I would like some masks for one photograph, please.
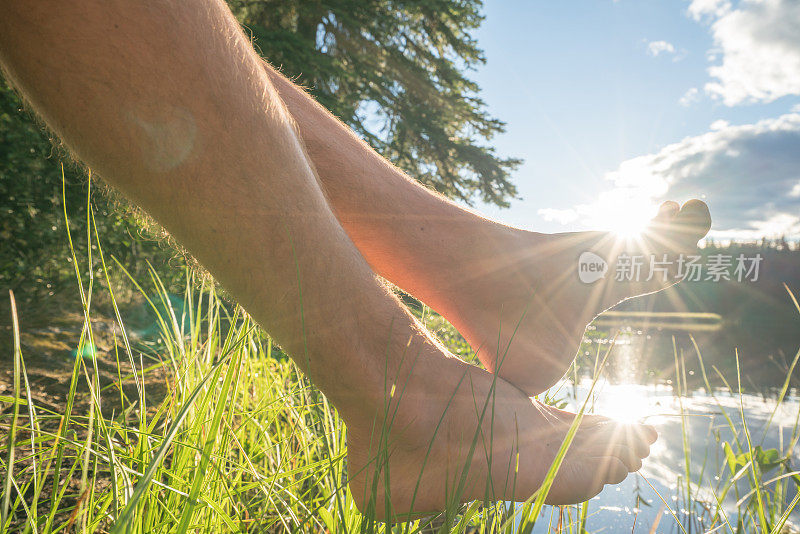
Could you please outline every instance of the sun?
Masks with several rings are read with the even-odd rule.
[[[645,387],[633,384],[617,384],[608,388],[598,399],[597,411],[610,418],[625,423],[633,423],[638,422],[649,415],[649,401]]]
[[[604,226],[610,231],[622,238],[634,238],[640,236],[645,232],[649,219],[640,220],[639,218],[630,217],[625,214],[615,215],[609,218]]]
[[[599,209],[594,221],[598,227],[611,232],[622,238],[634,238],[642,235],[647,229],[652,219],[657,212],[657,207],[652,202],[639,200],[622,202],[618,201],[605,203]]]

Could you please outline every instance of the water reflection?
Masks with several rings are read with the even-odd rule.
[[[684,525],[688,524],[691,512],[685,505],[686,484],[684,478],[687,468],[684,446],[684,434],[690,451],[688,468],[692,481],[702,480],[701,488],[692,487],[693,495],[712,504],[715,500],[708,488],[715,487],[717,495],[721,495],[723,482],[729,479],[722,443],[743,440],[742,447],[747,449],[740,410],[744,412],[753,446],[760,445],[766,449],[778,449],[784,457],[792,446],[791,459],[797,458],[800,448],[792,434],[800,414],[800,404],[796,396],[789,397],[776,409],[776,401],[745,394],[741,398],[727,393],[715,393],[716,398],[706,393],[697,392],[681,397],[674,396],[672,387],[660,385],[618,384],[603,382],[597,384],[591,403],[595,412],[627,421],[644,419],[658,428],[659,437],[641,471],[641,475],[631,475],[620,485],[608,487],[590,502],[587,528],[591,531],[648,533],[660,515],[660,520],[655,532],[664,533],[681,532],[675,520],[663,506],[663,497]],[[731,524],[735,526],[738,500],[750,491],[746,476],[742,477],[725,497],[722,504]],[[557,386],[558,395],[566,398],[573,409],[583,403],[588,391],[588,384],[584,382],[577,387],[567,383]],[[700,526],[702,532],[711,527],[707,519],[691,515],[694,533]],[[790,481],[788,494],[783,497],[788,503],[795,495],[795,485]],[[795,511],[790,520],[794,525],[800,525],[800,511]],[[540,522],[532,532],[547,532],[546,522]],[[777,470],[763,476],[768,481]],[[735,428],[730,428],[726,414]]]

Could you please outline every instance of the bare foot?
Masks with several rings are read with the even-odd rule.
[[[348,421],[348,469],[350,489],[360,510],[382,520],[398,520],[442,510],[446,505],[480,499],[525,501],[539,489],[574,419],[574,414],[546,406],[528,398],[516,388],[482,370],[451,358],[446,370],[431,378],[441,384],[437,389],[406,387],[397,410],[390,408],[386,418]],[[618,484],[630,473],[639,469],[657,435],[652,427],[645,425],[624,425],[599,416],[587,415],[583,420],[545,500],[550,504],[567,504],[585,501],[600,492],[605,484]],[[493,398],[491,394],[494,379],[496,383]]]
[[[641,237],[624,239],[611,233],[591,232],[540,234],[494,226],[482,240],[491,242],[486,247],[476,246],[469,267],[453,265],[453,272],[443,274],[439,286],[447,289],[426,299],[462,333],[486,366],[531,396],[546,390],[562,377],[573,360],[587,324],[597,315],[625,299],[660,290],[676,283],[677,256],[695,250],[697,243],[709,230],[711,221],[706,203],[693,199],[681,207],[675,202],[666,202]],[[605,276],[589,283],[579,277],[579,260],[584,252],[592,252],[584,257],[594,261],[601,257],[609,266]],[[641,275],[638,279],[616,280],[616,263],[623,253],[641,258]],[[659,271],[648,282],[651,255],[660,263],[665,253],[673,263],[665,274]]]

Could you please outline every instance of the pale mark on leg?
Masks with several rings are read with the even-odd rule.
[[[151,170],[157,172],[167,172],[181,165],[192,153],[196,143],[197,130],[195,119],[190,111],[182,107],[174,106],[167,109],[160,108],[155,110],[151,109],[128,113],[129,117],[144,133],[141,145],[145,165]]]

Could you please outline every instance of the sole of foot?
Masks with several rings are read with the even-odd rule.
[[[388,429],[383,416],[373,421],[348,421],[348,473],[350,489],[359,510],[376,519],[386,521],[406,520],[440,511],[448,506],[479,499],[525,501],[540,488],[575,418],[575,414],[544,405],[527,397],[516,388],[482,370],[460,363],[463,376],[453,392],[443,391],[416,394],[410,389],[408,400],[399,399]],[[588,500],[602,490],[605,485],[620,483],[629,473],[639,469],[658,435],[652,426],[620,423],[595,415],[586,415],[582,420],[547,495],[547,504],[570,504]]]
[[[708,233],[711,222],[708,208],[703,201],[692,200],[681,206],[674,202],[665,202],[646,230],[636,237],[626,237],[604,232],[584,232],[553,234],[538,234],[514,229],[512,239],[504,238],[503,245],[508,251],[489,264],[496,265],[451,291],[455,297],[439,306],[444,316],[462,333],[488,369],[495,372],[531,397],[554,385],[569,368],[579,347],[586,327],[597,315],[626,299],[658,291],[679,282],[680,257],[696,250],[697,242]],[[580,276],[584,258],[594,261],[589,276]],[[651,265],[657,268],[654,276],[649,276]],[[622,273],[620,265],[627,266]]]

